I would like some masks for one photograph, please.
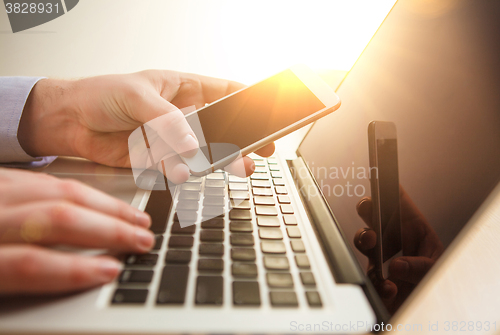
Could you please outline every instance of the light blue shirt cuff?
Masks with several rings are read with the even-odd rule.
[[[44,77],[0,77],[0,164],[4,166],[13,167],[36,167],[46,165],[55,159],[55,157],[44,157],[34,158],[27,154],[22,148],[17,138],[19,124],[26,101],[32,89],[37,82]]]

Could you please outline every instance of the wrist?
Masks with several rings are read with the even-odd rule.
[[[21,146],[26,153],[33,157],[61,155],[65,155],[69,156],[73,155],[71,135],[76,127],[76,114],[72,104],[73,86],[73,81],[50,79],[41,79],[33,88],[25,104],[18,128],[18,139]]]

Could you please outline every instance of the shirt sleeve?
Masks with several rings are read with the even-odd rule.
[[[26,101],[32,89],[37,82],[44,77],[0,77],[0,166],[24,168],[44,166],[52,161],[57,157],[40,157],[36,158],[29,155],[22,149],[17,136],[20,121]]]

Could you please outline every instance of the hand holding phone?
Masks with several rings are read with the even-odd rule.
[[[369,153],[371,182],[372,212],[372,226],[377,236],[377,240],[374,252],[374,269],[378,278],[383,279],[388,278],[387,267],[384,267],[384,263],[399,252],[402,248],[402,235],[400,205],[400,193],[396,126],[393,122],[372,121],[369,125],[368,129],[369,145]]]

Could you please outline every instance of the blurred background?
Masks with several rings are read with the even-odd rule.
[[[320,72],[335,70],[346,71],[350,69],[393,5],[395,0],[266,1],[224,1],[220,0],[200,1],[142,0],[80,0],[79,4],[67,14],[43,25],[21,32],[12,34],[6,11],[0,11],[0,76],[21,75],[75,78],[110,73],[124,73],[153,68],[175,70],[225,78],[251,84],[297,63],[303,63]]]

